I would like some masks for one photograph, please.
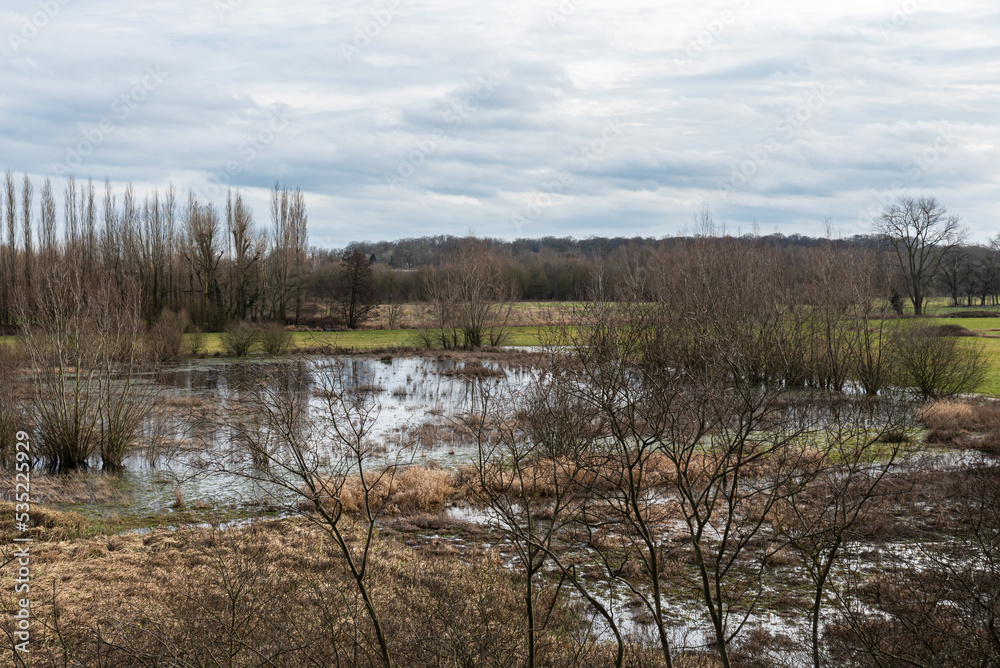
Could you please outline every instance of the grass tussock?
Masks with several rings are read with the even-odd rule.
[[[928,429],[926,439],[928,443],[963,449],[976,449],[992,454],[1000,454],[1000,402],[985,400],[968,400],[947,399],[930,402],[924,406],[917,419]]]
[[[191,529],[34,544],[31,556],[45,566],[32,601],[32,665],[175,665],[177,647],[183,649],[184,665],[305,665],[371,666],[372,629],[357,604],[350,573],[322,530],[310,523],[289,519],[229,530]],[[380,538],[370,563],[374,583],[372,604],[379,612],[395,665],[416,667],[454,665],[524,665],[521,585],[498,556],[478,550],[462,559],[405,546],[401,541]],[[587,641],[586,623],[567,600],[541,596],[539,604],[550,611],[537,658],[542,666],[609,665],[609,648]],[[0,605],[15,610],[13,587],[0,591]],[[0,629],[9,637],[14,619],[9,615],[0,621]],[[260,657],[274,657],[263,664]]]
[[[465,363],[463,366],[446,370],[443,375],[450,377],[468,380],[503,377],[506,375],[502,368],[496,368],[484,365],[481,361],[476,360]]]
[[[340,484],[338,492],[323,500],[324,505],[332,509],[339,503],[347,513],[359,513],[368,506],[387,514],[411,513],[440,510],[457,492],[456,481],[451,473],[441,468],[413,466],[399,469],[388,469],[366,473],[365,480],[369,488],[367,495],[360,475],[350,476]],[[332,489],[339,486],[333,483],[327,483]]]
[[[445,445],[453,447],[464,439],[462,432],[453,425],[436,422],[426,422],[416,425],[406,425],[397,429],[394,434],[394,440],[402,447],[406,448],[415,447],[423,449],[431,449]]]
[[[924,406],[919,415],[919,420],[927,427],[933,429],[954,429],[961,428],[966,429],[972,426],[976,413],[973,406],[966,401],[951,399],[946,399],[930,402]]]
[[[79,513],[58,511],[39,504],[32,504],[30,515],[31,528],[25,533],[15,532],[14,520],[16,507],[14,503],[0,500],[0,541],[8,545],[14,536],[29,537],[38,542],[64,541],[96,533],[85,516]]]
[[[203,408],[209,405],[209,400],[205,397],[193,395],[167,395],[159,397],[157,403],[164,407],[186,409],[199,408]]]
[[[128,496],[121,490],[118,476],[88,472],[60,475],[53,475],[40,471],[33,471],[31,478],[31,497],[34,504],[65,505],[87,504],[108,505],[123,504],[128,502]],[[14,476],[5,476],[0,482],[0,499],[13,500],[16,493]]]

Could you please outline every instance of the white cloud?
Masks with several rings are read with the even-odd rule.
[[[221,174],[250,193],[265,217],[266,189],[275,179],[306,190],[313,240],[338,246],[352,239],[477,231],[489,235],[671,234],[689,225],[693,211],[707,203],[730,229],[749,229],[756,218],[762,230],[817,234],[826,215],[846,234],[864,230],[858,214],[889,194],[932,194],[965,220],[981,240],[995,233],[1000,85],[1000,12],[985,0],[932,3],[926,0],[804,4],[787,0],[714,0],[704,4],[525,0],[501,4],[426,0],[272,3],[261,0],[154,0],[128,6],[106,0],[53,0],[60,8],[41,25],[31,24],[40,2],[19,0],[0,15],[4,67],[0,72],[0,153],[11,168],[42,177],[110,113],[115,100],[141,83],[149,67],[170,73],[76,167],[76,176],[203,189]],[[573,176],[526,227],[515,219],[560,174]],[[624,130],[582,168],[579,153],[615,118]],[[412,174],[390,189],[385,178],[405,161],[418,162]],[[474,98],[481,79],[495,76],[502,82],[486,95]],[[742,165],[753,172],[739,187],[725,187]],[[288,125],[268,133],[274,114],[288,111]],[[821,86],[827,99],[810,109],[809,94]],[[954,140],[932,155],[944,127]],[[14,51],[9,36],[23,37]],[[357,49],[348,62],[344,45]]]

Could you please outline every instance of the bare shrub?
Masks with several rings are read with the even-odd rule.
[[[403,317],[405,313],[405,304],[394,300],[386,304],[383,309],[386,329],[393,330],[400,326]]]
[[[199,357],[204,354],[206,347],[205,336],[201,329],[193,326],[191,331],[186,336],[189,354],[194,357]]]
[[[263,351],[269,355],[281,355],[285,354],[292,348],[293,342],[293,338],[292,333],[279,323],[268,323],[260,329],[260,341]]]
[[[517,288],[504,272],[501,261],[478,241],[468,239],[463,245],[455,261],[439,269],[426,272],[423,277],[424,287],[430,298],[431,323],[420,336],[425,345],[434,344],[447,349],[458,347],[474,348],[503,345],[509,337],[511,316]]]
[[[0,383],[4,388],[0,395],[0,468],[5,468],[11,463],[13,455],[13,444],[17,442],[16,433],[20,430],[29,430],[31,426],[28,421],[21,394],[21,385],[20,368],[23,362],[23,358],[19,350],[13,345],[0,343]]]
[[[249,450],[252,466],[237,465],[234,472],[278,487],[298,496],[312,510],[307,516],[335,545],[353,584],[353,594],[360,599],[364,616],[374,633],[378,648],[371,648],[386,668],[393,664],[381,612],[375,598],[381,584],[373,573],[377,522],[387,508],[388,496],[380,498],[377,492],[393,476],[402,453],[396,453],[396,463],[370,475],[358,476],[359,512],[350,514],[341,500],[355,471],[362,472],[371,469],[370,462],[384,452],[372,439],[372,430],[381,408],[373,393],[352,392],[348,382],[350,376],[341,363],[310,366],[320,385],[316,402],[309,402],[310,389],[296,368],[286,365],[255,375],[256,371],[240,383],[256,423],[247,426],[239,416],[227,416],[226,420],[237,435],[236,442]]]
[[[260,332],[244,320],[229,327],[223,334],[221,338],[222,344],[224,349],[228,355],[239,357],[244,357],[250,354],[256,347],[260,338]]]
[[[901,383],[914,389],[926,398],[942,398],[975,391],[982,383],[985,377],[986,358],[984,346],[952,336],[941,336],[932,331],[911,326],[897,330],[892,337],[892,343],[899,366]]]
[[[152,406],[153,386],[142,381],[141,373],[145,368],[145,356],[140,345],[141,326],[138,295],[132,287],[119,288],[97,277],[90,284],[75,266],[55,266],[41,281],[35,312],[23,314],[23,337],[34,382],[32,405],[36,419],[40,451],[50,467],[63,471],[88,467],[93,454],[99,450],[104,469],[118,469],[134,443],[145,418]]]
[[[157,321],[146,333],[145,339],[151,358],[158,364],[165,364],[177,361],[181,355],[184,338],[184,332],[190,323],[187,313],[183,311],[176,313],[166,309]]]
[[[143,379],[141,373],[148,368],[141,344],[141,329],[138,300],[123,299],[117,309],[105,308],[99,309],[95,317],[101,335],[100,402],[99,438],[102,467],[106,470],[121,471],[125,459],[131,452],[154,405],[155,387]]]

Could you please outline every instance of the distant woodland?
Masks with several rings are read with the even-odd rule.
[[[474,272],[487,282],[490,301],[574,301],[590,299],[597,284],[604,299],[634,298],[637,277],[644,272],[670,272],[695,245],[717,245],[719,253],[756,252],[782,276],[790,291],[807,289],[819,258],[853,263],[862,257],[880,272],[882,297],[913,301],[904,258],[894,251],[891,232],[874,227],[871,234],[833,240],[781,234],[729,236],[706,209],[695,217],[693,234],[678,237],[493,239],[446,235],[378,242],[356,241],[341,249],[321,249],[309,245],[307,209],[303,192],[274,184],[267,212],[253,211],[239,190],[230,192],[223,203],[212,203],[169,188],[140,194],[130,185],[118,193],[108,181],[101,185],[69,179],[62,193],[56,193],[48,179],[39,190],[27,175],[19,179],[8,171],[0,186],[0,322],[9,334],[41,308],[40,296],[47,286],[110,286],[138,301],[141,318],[151,326],[165,313],[179,314],[201,331],[221,331],[237,322],[277,322],[289,325],[361,328],[375,304],[440,303]],[[996,306],[1000,293],[1000,251],[997,244],[968,245],[961,234],[950,234],[945,243],[928,245],[935,255],[919,278],[921,302],[930,294],[950,296],[953,305]],[[943,208],[933,200],[932,224],[946,223]]]

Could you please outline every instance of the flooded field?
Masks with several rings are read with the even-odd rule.
[[[370,459],[372,468],[391,460],[406,465],[428,465],[454,468],[473,460],[472,445],[455,430],[453,420],[470,409],[473,399],[473,378],[484,376],[501,385],[515,389],[524,385],[533,371],[527,364],[451,356],[313,358],[278,365],[265,361],[199,360],[165,370],[155,377],[157,409],[140,446],[126,461],[125,471],[114,477],[95,471],[80,476],[111,488],[103,498],[65,504],[65,508],[89,513],[143,515],[172,512],[180,497],[188,508],[210,507],[231,515],[273,514],[294,508],[294,496],[270,485],[225,472],[227,461],[240,455],[230,432],[222,426],[229,411],[241,398],[240,382],[277,371],[290,376],[289,381],[316,408],[322,400],[314,395],[331,374],[338,374],[350,389],[372,395],[377,413],[371,439],[384,448],[383,456]]]
[[[311,413],[323,413],[332,388],[362,400],[373,420],[363,439],[370,445],[362,465],[375,474],[391,465],[448,477],[445,501],[382,514],[374,522],[382,539],[412,549],[413,553],[469,565],[486,558],[515,581],[525,575],[524,530],[543,537],[547,527],[559,527],[548,549],[579,568],[578,589],[566,585],[567,573],[551,558],[541,559],[533,576],[538,591],[561,591],[596,642],[614,645],[616,630],[641,647],[656,647],[660,625],[676,652],[711,652],[716,633],[705,607],[695,540],[728,580],[720,604],[726,628],[741,628],[760,642],[773,665],[808,664],[812,572],[804,548],[780,533],[774,518],[794,511],[767,506],[768,522],[750,528],[717,515],[696,529],[683,519],[679,489],[654,458],[645,465],[653,480],[634,498],[636,517],[648,518],[661,576],[662,625],[657,624],[649,605],[648,559],[641,540],[622,529],[622,519],[610,512],[626,489],[599,489],[588,512],[608,513],[608,527],[588,518],[590,534],[581,532],[581,516],[559,519],[558,492],[543,491],[525,496],[513,485],[491,503],[466,492],[479,449],[465,426],[475,422],[482,383],[509,397],[536,389],[541,367],[529,351],[479,355],[309,357],[290,361],[201,359],[173,367],[143,380],[152,385],[156,409],[121,473],[103,473],[95,459],[90,470],[65,476],[46,475],[40,461],[34,488],[37,503],[121,525],[110,532],[122,540],[162,540],[163,530],[192,536],[186,529],[249,529],[298,523],[307,499],[293,477],[291,487],[259,473],[243,440],[245,425],[260,427],[262,391]],[[856,468],[832,471],[826,483],[834,491],[845,474],[859,479],[883,469],[889,484],[839,548],[837,565],[828,573],[831,590],[851,592],[842,599],[828,598],[818,629],[836,634],[839,616],[852,605],[876,618],[882,614],[869,589],[890,577],[896,582],[947,569],[964,574],[980,548],[964,543],[959,528],[968,523],[967,490],[953,500],[969,473],[991,468],[996,457],[980,450],[944,446],[945,431],[937,431],[932,441],[912,422],[902,437],[910,446],[877,445],[875,458],[856,462]],[[782,395],[779,419],[806,415],[815,429],[804,437],[813,440],[832,427],[857,429],[830,405],[810,401],[814,396],[798,391]],[[339,447],[333,433],[316,430],[318,451]],[[337,469],[333,455],[317,464],[319,477]],[[741,491],[769,503],[749,479]],[[602,485],[613,484],[613,474],[601,470]],[[894,453],[890,464],[880,459],[884,447]],[[626,555],[618,566],[604,560]],[[727,553],[733,539],[746,542]],[[595,612],[598,603],[613,622]],[[603,435],[590,443],[600,451]],[[583,419],[570,412],[567,424]],[[260,521],[287,517],[281,524]]]

